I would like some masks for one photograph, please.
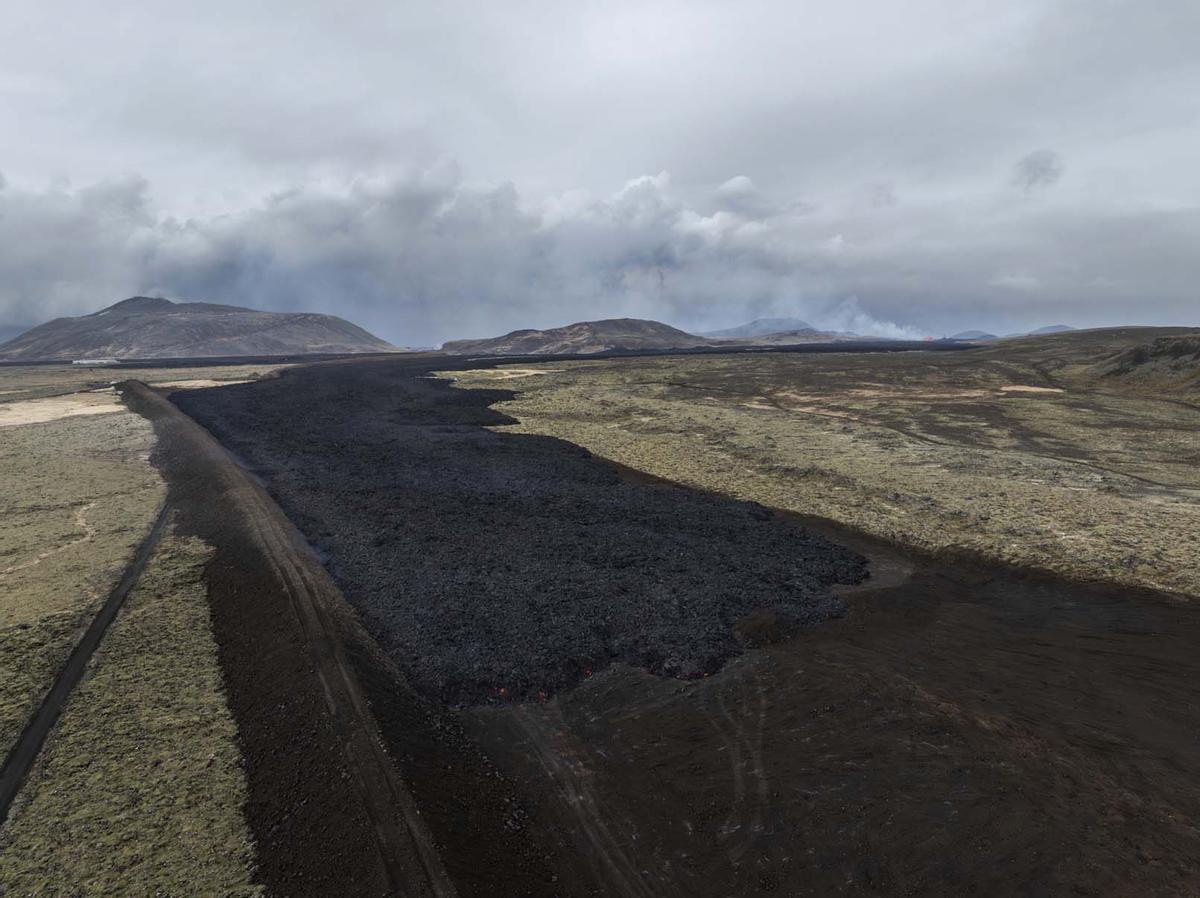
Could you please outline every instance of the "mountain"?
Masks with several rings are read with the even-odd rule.
[[[344,319],[323,314],[268,312],[232,306],[203,303],[175,303],[164,298],[133,297],[89,315],[52,320],[0,345],[0,360],[68,360],[104,357],[139,359],[154,358],[221,357],[328,353],[333,354],[391,351],[396,348]]]
[[[1006,337],[1013,337],[1056,334],[1076,330],[1073,327],[1060,324],[1041,327],[1030,331],[1007,334]]]
[[[1059,324],[1041,327],[1029,332],[1028,335],[1037,335],[1058,333],[1075,330],[1073,327]]]
[[[948,338],[952,340],[979,341],[1000,339],[996,335],[979,330],[969,330],[957,333]]]
[[[807,322],[797,318],[759,318],[735,327],[702,333],[705,337],[721,339],[731,339],[763,336],[771,334],[790,332],[799,332],[813,330],[812,326]]]
[[[622,318],[576,323],[546,330],[523,329],[493,338],[449,341],[442,346],[443,351],[457,354],[506,355],[585,354],[614,350],[652,350],[686,348],[709,345],[709,341],[653,320]]]

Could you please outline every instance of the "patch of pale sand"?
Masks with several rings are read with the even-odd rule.
[[[790,401],[785,404],[769,404],[759,401],[741,404],[745,407],[756,409],[769,409],[780,410],[802,414],[808,414],[870,424],[869,420],[855,413],[833,407],[822,405],[810,394],[802,394],[787,392],[775,394],[778,399],[786,398]]]
[[[998,388],[1002,392],[1044,393],[1063,393],[1064,389],[1058,388],[1033,386],[1029,385],[1005,385]]]
[[[0,404],[0,427],[44,423],[73,416],[115,413],[128,411],[113,393],[79,393],[49,398],[25,400]]]
[[[250,380],[242,379],[219,380],[211,379],[187,379],[183,380],[163,381],[152,381],[148,384],[153,387],[179,389],[194,389],[250,383]]]
[[[776,394],[779,398],[802,403],[813,403],[841,397],[849,399],[931,400],[979,399],[991,395],[988,390],[980,389],[948,390],[911,390],[855,388],[826,394],[806,393],[794,391],[782,391]]]
[[[494,369],[476,369],[457,372],[456,377],[467,377],[486,378],[503,380],[543,375],[559,372],[563,369],[505,368],[498,368]]]
[[[938,399],[972,399],[981,398],[988,395],[988,391],[979,389],[975,390],[945,390],[941,391],[927,390],[915,390],[905,391],[870,389],[855,389],[847,391],[847,395],[857,398],[906,399],[919,399],[923,400]]]

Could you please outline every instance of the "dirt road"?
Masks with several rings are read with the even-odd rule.
[[[273,895],[337,894],[449,896],[456,893],[412,799],[386,749],[364,693],[347,659],[346,640],[358,638],[355,618],[301,536],[264,491],[209,435],[158,393],[133,380],[118,387],[131,406],[153,422],[161,440],[156,454],[187,527],[218,547],[209,575],[214,622],[246,762],[251,792],[250,820],[258,844],[261,875]]]

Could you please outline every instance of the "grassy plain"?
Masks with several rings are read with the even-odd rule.
[[[242,814],[246,790],[235,740],[235,728],[225,700],[201,574],[211,552],[198,540],[168,536],[161,543],[93,661],[92,674],[80,684],[0,837],[0,895],[254,895],[259,890],[251,884],[253,849]]]
[[[0,895],[250,895],[251,848],[242,813],[245,791],[232,720],[226,706],[200,571],[208,554],[200,543],[166,538],[92,661],[92,670],[74,693],[0,834]],[[0,697],[0,754],[7,754],[83,632],[144,538],[166,494],[165,484],[148,460],[155,440],[150,422],[126,409],[108,385],[117,372],[64,366],[0,367]],[[139,370],[136,375],[161,383],[249,380],[263,369],[247,367]]]
[[[0,752],[7,752],[105,595],[112,587],[145,534],[165,494],[164,485],[147,460],[154,439],[149,423],[120,408],[110,413],[69,417],[34,424],[0,427],[0,468],[4,473],[0,507]]]
[[[1129,328],[1012,340],[960,353],[702,355],[521,364],[521,371],[450,372],[461,387],[501,386],[519,391],[515,400],[496,407],[519,420],[515,430],[561,437],[620,463],[668,479],[804,514],[818,515],[932,553],[960,550],[1086,580],[1103,580],[1200,596],[1200,408],[1181,396],[1149,396],[1141,384],[1106,375],[1103,359],[1178,329]]]

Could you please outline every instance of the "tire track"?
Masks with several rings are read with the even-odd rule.
[[[86,513],[95,507],[99,503],[92,501],[80,507],[75,513],[73,519],[76,527],[83,531],[83,535],[60,546],[41,552],[33,559],[0,570],[0,577],[36,566],[48,558],[79,545],[93,540],[96,535],[96,528],[87,522]]]
[[[121,385],[135,409],[169,431],[169,440],[188,468],[186,475],[204,479],[212,496],[226,503],[235,517],[224,525],[250,544],[283,592],[323,700],[324,708],[349,775],[350,794],[365,813],[374,846],[373,854],[388,888],[386,894],[435,898],[454,898],[457,892],[446,871],[414,801],[390,756],[361,686],[347,658],[344,640],[357,623],[332,579],[317,562],[307,542],[266,492],[205,429],[159,394],[140,382],[130,381]]]
[[[649,886],[638,866],[608,825],[608,816],[587,780],[586,769],[581,761],[565,758],[561,750],[552,744],[553,735],[540,715],[533,712],[528,705],[521,705],[514,712],[515,720],[527,737],[539,764],[571,812],[592,850],[593,869],[606,887],[606,894],[620,895],[629,898],[653,898],[672,893],[664,890],[661,883],[657,888]],[[560,718],[561,731],[569,729]]]
[[[740,838],[726,849],[732,862],[738,863],[764,829],[764,813],[769,801],[769,785],[764,769],[763,745],[767,710],[764,690],[757,674],[751,670],[746,675],[736,674],[729,681],[730,692],[744,686],[747,679],[752,680],[757,708],[744,712],[737,705],[737,717],[732,713],[726,700],[724,683],[716,682],[712,687],[720,715],[730,727],[728,731],[713,715],[707,694],[701,706],[729,751],[731,772],[733,780],[733,799],[729,814],[718,835],[722,842],[741,832]],[[747,768],[753,779],[754,796],[750,796],[746,781]],[[752,715],[754,720],[751,733],[746,722]]]
[[[255,530],[267,558],[293,598],[293,609],[309,644],[318,657],[317,674],[322,684],[330,711],[346,734],[346,751],[363,795],[372,796],[374,785],[368,782],[363,769],[376,767],[384,771],[387,782],[389,803],[382,807],[376,802],[368,802],[367,807],[381,845],[401,843],[410,840],[428,880],[429,894],[444,898],[451,898],[456,892],[419,818],[419,812],[407,789],[400,782],[377,734],[373,733],[369,709],[338,641],[331,638],[335,625],[316,598],[321,588],[297,554],[297,547],[271,526],[271,511],[262,495],[255,494],[250,499],[247,510],[256,524]],[[399,884],[411,878],[411,858],[404,850],[406,864],[385,853],[384,862],[389,868],[393,882]],[[397,826],[392,809],[400,809],[408,832]],[[404,894],[427,894],[425,890],[410,884]],[[340,695],[348,699],[350,708],[339,702]]]
[[[90,661],[161,538],[172,506],[165,502],[147,535],[139,546],[131,562],[80,640],[76,645],[51,688],[28,723],[0,769],[0,825],[7,819],[14,801],[71,696],[86,671]]]

